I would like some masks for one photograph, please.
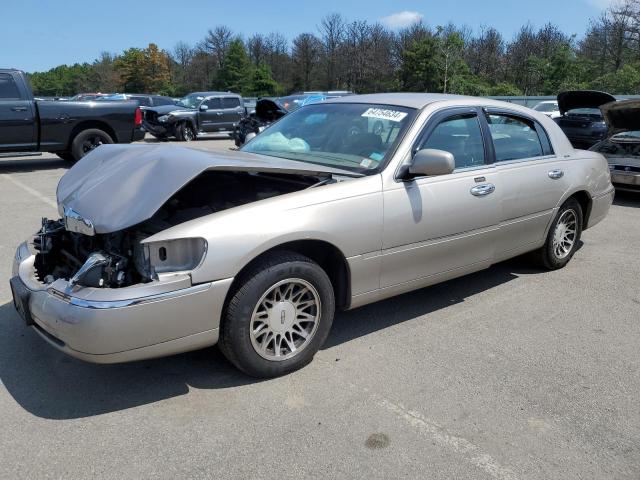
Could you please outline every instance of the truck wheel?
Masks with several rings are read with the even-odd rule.
[[[103,144],[110,144],[114,143],[113,139],[105,132],[99,129],[88,129],[82,131],[76,135],[72,142],[71,149],[71,154],[76,161],[79,160],[89,152]]]
[[[176,125],[176,136],[179,141],[183,141],[187,142],[192,141],[196,139],[196,134],[193,128],[190,123],[184,122]]]
[[[71,152],[67,151],[63,151],[65,152],[55,152],[56,155],[60,158],[66,161],[70,162],[74,162],[75,160]]]
[[[262,378],[279,376],[301,368],[308,364],[327,338],[332,324],[335,308],[334,292],[329,278],[320,266],[308,258],[293,252],[282,251],[271,255],[260,262],[240,280],[238,288],[230,299],[220,327],[219,347],[225,356],[238,368],[249,375]]]

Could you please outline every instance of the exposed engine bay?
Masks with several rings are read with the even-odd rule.
[[[145,238],[184,222],[231,208],[335,181],[330,176],[216,171],[205,171],[177,192],[157,210],[153,216],[141,223],[117,232],[92,235],[87,235],[67,230],[64,219],[53,220],[43,219],[41,228],[34,238],[33,244],[36,251],[35,270],[38,279],[46,285],[61,278],[82,286],[102,288],[117,288],[153,281],[159,273],[170,271],[183,271],[197,265],[204,253],[206,246],[193,243],[194,239],[187,239],[175,249],[175,262],[171,258],[174,253],[170,245],[160,247],[157,252],[151,252],[148,245],[140,243]],[[194,257],[195,264],[191,265],[189,257]],[[200,259],[196,258],[199,251]]]

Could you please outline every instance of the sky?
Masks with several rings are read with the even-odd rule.
[[[596,17],[613,0],[540,0],[525,2],[517,0],[324,0],[312,3],[301,0],[245,0],[241,2],[218,0],[173,0],[133,1],[113,0],[97,2],[89,0],[21,0],[5,1],[1,8],[2,26],[0,30],[0,68],[11,67],[31,72],[45,70],[64,63],[69,64],[93,61],[103,51],[118,53],[129,47],[144,47],[154,42],[161,48],[171,50],[179,40],[193,45],[201,40],[209,29],[223,24],[246,38],[254,33],[280,32],[290,39],[303,32],[316,32],[320,19],[327,14],[337,12],[350,20],[380,21],[391,28],[399,28],[420,19],[433,26],[446,24],[450,21],[458,25],[466,25],[475,30],[485,26],[494,26],[509,39],[527,20],[537,27],[549,22],[555,23],[567,34],[584,35],[589,18]]]

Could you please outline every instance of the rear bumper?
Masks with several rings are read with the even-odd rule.
[[[143,139],[144,139],[146,133],[145,129],[141,127],[138,127],[134,129],[132,141],[139,141]]]
[[[584,228],[589,228],[594,226],[604,219],[608,213],[612,204],[616,190],[612,187],[601,195],[592,198],[592,203],[591,212],[589,216],[588,223]]]
[[[640,191],[640,172],[628,172],[617,170],[611,170],[611,180],[617,190]]]
[[[83,360],[98,363],[116,363],[164,356],[201,348],[215,344],[218,339],[218,329],[225,298],[232,281],[228,279],[195,285],[186,284],[183,280],[176,282],[159,283],[149,290],[149,284],[118,289],[92,289],[81,287],[69,287],[66,281],[58,280],[47,286],[41,283],[33,276],[33,257],[24,243],[19,249],[14,260],[14,273],[29,291],[28,307],[35,331],[49,344],[70,355]]]

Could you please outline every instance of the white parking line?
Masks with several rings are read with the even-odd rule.
[[[436,443],[466,457],[470,463],[489,474],[493,478],[497,480],[516,480],[517,478],[511,470],[501,465],[492,457],[488,454],[480,450],[480,447],[461,437],[449,434],[443,427],[425,417],[419,412],[409,410],[374,394],[373,396],[377,397],[379,404],[418,430],[422,433],[427,435]]]
[[[11,182],[25,191],[30,194],[37,198],[57,211],[57,204],[37,191],[15,178],[14,178],[9,174],[0,174],[0,177],[4,178]]]

